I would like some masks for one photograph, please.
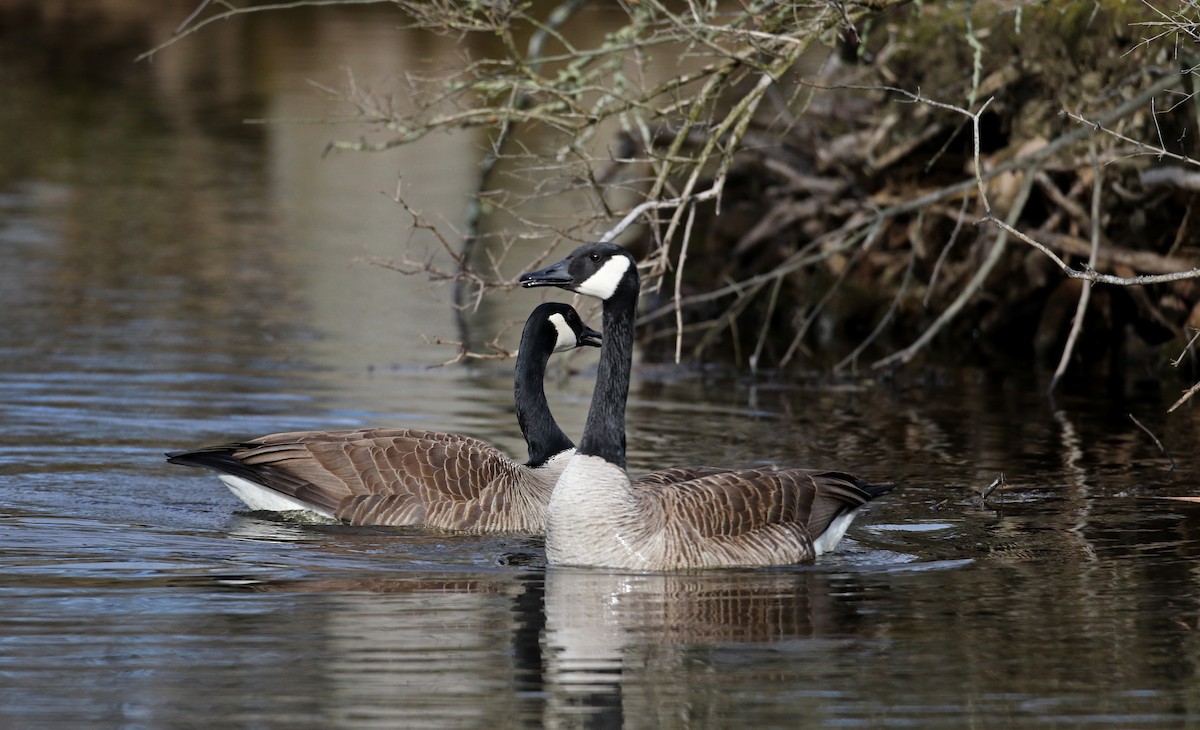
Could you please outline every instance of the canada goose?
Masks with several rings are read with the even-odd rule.
[[[233,493],[254,510],[285,511],[301,510],[355,525],[415,526],[461,531],[543,533],[547,499],[574,446],[555,421],[546,401],[543,382],[549,355],[581,346],[599,346],[600,333],[586,326],[571,305],[548,302],[535,308],[525,324],[517,357],[514,389],[518,422],[528,445],[529,461],[518,465],[495,447],[478,439],[453,434],[407,429],[377,429],[325,432],[297,432],[268,435],[247,441],[166,454],[170,463],[214,469]]]
[[[554,286],[602,299],[604,337],[596,384],[580,444],[556,484],[547,510],[546,543],[548,564],[648,570],[775,565],[808,562],[835,548],[860,506],[892,489],[892,485],[873,485],[845,473],[801,469],[761,469],[733,470],[649,488],[637,488],[625,471],[624,417],[631,370],[635,314],[640,284],[635,261],[623,247],[609,243],[587,243],[558,263],[520,276],[523,287]]]

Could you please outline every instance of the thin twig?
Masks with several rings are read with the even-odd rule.
[[[740,361],[739,349],[740,345],[736,336],[736,330],[737,318],[762,290],[768,282],[764,280],[756,283],[746,290],[739,290],[737,299],[716,322],[709,326],[708,330],[697,345],[693,349],[694,356],[699,357],[721,331],[727,327],[734,331],[733,342],[735,353],[735,361]]]
[[[899,290],[891,302],[888,309],[872,331],[855,349],[834,366],[834,371],[840,371],[850,364],[857,369],[857,359],[883,331],[897,311],[906,294],[913,277],[914,267],[917,257],[915,251],[910,254],[908,264]]]
[[[1009,224],[988,213],[982,220],[993,224],[1022,241],[1036,248],[1050,258],[1067,277],[1120,286],[1141,286],[1151,284],[1166,283],[1196,278],[1200,278],[1200,268],[1194,268],[1188,271],[1170,273],[1170,274],[1123,277],[1101,273],[1091,270],[1080,271],[1072,268],[1046,246],[1014,228]]]
[[[749,363],[752,374],[757,372],[761,354],[765,344],[773,315],[776,308],[783,281],[783,277],[775,279],[768,302],[768,306],[764,316],[758,339],[753,353],[750,358]]]
[[[1129,137],[1105,126],[1105,122],[1100,120],[1090,120],[1081,115],[1063,110],[1062,114],[1070,119],[1079,123],[1091,126],[1094,130],[1103,132],[1132,145],[1143,154],[1151,154],[1157,157],[1165,157],[1187,163],[1187,164],[1200,166],[1200,161],[1185,155],[1170,152],[1162,147],[1149,144]]]
[[[929,303],[937,282],[940,271],[949,253],[955,244],[963,227],[967,208],[971,198],[963,195],[959,215],[954,219],[955,223],[949,239],[941,251],[932,270],[922,305],[928,307]]]
[[[134,61],[138,62],[149,58],[183,38],[196,32],[212,23],[228,19],[241,14],[283,10],[312,6],[363,4],[376,4],[386,2],[392,2],[392,0],[297,0],[296,2],[274,3],[256,6],[234,8],[208,17],[189,27],[178,31],[174,36],[151,49],[142,53],[135,57]],[[198,11],[194,11],[181,25],[185,25],[195,16]]]
[[[605,243],[611,242],[633,224],[642,215],[653,210],[670,209],[691,203],[702,202],[716,198],[720,191],[715,188],[710,188],[701,192],[666,200],[651,200],[643,202],[632,209],[614,226],[600,236],[598,240]]]
[[[681,301],[683,281],[683,274],[697,206],[691,205],[689,210],[683,236],[680,252],[677,258],[675,284],[674,300],[676,315],[676,328],[677,332],[675,350],[675,363],[680,364],[683,334],[683,318]]]
[[[211,0],[202,0],[202,2],[194,9],[190,15],[175,28],[174,33],[177,35],[185,29],[199,14],[201,14],[208,5]]]
[[[1198,391],[1200,391],[1200,382],[1198,382],[1182,393],[1184,394],[1171,406],[1167,410],[1168,413],[1174,412],[1177,408],[1187,401]]]
[[[684,306],[704,303],[732,295],[739,295],[748,288],[785,277],[795,271],[824,261],[832,256],[846,251],[855,246],[865,233],[859,221],[850,221],[847,225],[824,234],[777,266],[768,271],[740,281],[730,283],[723,287],[683,298],[682,302]],[[668,304],[640,316],[638,320],[639,326],[674,312],[673,304]],[[838,243],[820,251],[822,245],[831,241]],[[814,254],[808,254],[812,250],[819,250]]]
[[[1052,394],[1066,370],[1080,333],[1090,299],[1093,282],[1086,280],[1083,284],[1072,325],[1062,352],[1059,362],[1048,387],[1047,392]],[[1100,205],[1102,185],[1102,175],[1097,156],[1095,136],[1088,143],[1093,166],[1093,188],[1091,218],[1091,251],[1088,263],[1088,270],[1094,270],[1097,262],[1100,238]]]
[[[980,493],[980,500],[987,500],[996,489],[1007,486],[1005,475],[1002,472],[993,482]]]
[[[851,260],[847,261],[840,271],[839,275],[813,307],[797,331],[779,364],[781,368],[786,366],[799,348],[810,327],[839,289],[850,272],[858,263],[871,247],[877,238],[882,228],[882,219],[879,219],[869,230],[862,244],[855,252]]]
[[[983,285],[991,271],[1000,261],[1007,242],[1007,232],[1003,230],[994,242],[986,258],[976,271],[972,278],[953,301],[946,307],[918,339],[907,347],[873,363],[871,368],[878,369],[908,362],[935,337],[938,332],[956,316]],[[1016,221],[1022,213],[1035,180],[1031,174],[1027,174],[1009,212],[1009,220]]]
[[[1177,358],[1173,359],[1170,363],[1172,367],[1178,367],[1181,363],[1186,354],[1190,351],[1192,347],[1200,336],[1200,329],[1197,329],[1182,350]]]
[[[506,115],[485,157],[481,160],[475,189],[469,201],[458,261],[462,273],[466,274],[474,256],[474,250],[480,239],[480,228],[484,215],[483,199],[503,150],[516,127],[516,123],[512,117]],[[531,36],[528,42],[524,66],[530,75],[538,73],[542,64],[542,51],[547,38],[554,34],[587,0],[565,0]],[[464,304],[467,276],[455,280],[453,294],[458,327],[464,339],[468,339]],[[513,89],[510,106],[514,111],[526,108],[530,104],[531,94]]]
[[[684,184],[680,198],[686,200],[691,197],[704,169],[703,162],[711,157],[718,143],[724,145],[725,151],[708,190],[715,191],[715,198],[718,202],[718,214],[720,197],[723,191],[727,172],[737,149],[757,108],[775,79],[792,67],[808,47],[801,45],[792,47],[764,71],[752,89],[739,100],[721,122],[714,126],[703,147],[696,157],[698,162],[694,165]],[[673,239],[684,212],[684,207],[676,207],[663,236],[664,243],[668,246]]]
[[[1139,420],[1131,413],[1127,415],[1137,426],[1151,438],[1161,452],[1170,462],[1170,471],[1174,471],[1176,464],[1171,454],[1167,451],[1159,438]]]

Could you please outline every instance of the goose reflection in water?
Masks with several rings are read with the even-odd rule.
[[[277,594],[323,593],[330,599],[312,604],[306,624],[314,651],[311,669],[328,690],[323,710],[331,718],[346,710],[346,703],[378,703],[386,695],[388,705],[370,708],[375,717],[415,720],[424,727],[457,727],[498,720],[552,727],[606,726],[671,727],[698,713],[728,712],[728,693],[763,690],[760,677],[737,676],[737,668],[765,653],[778,659],[781,672],[795,673],[797,655],[805,667],[824,665],[831,652],[862,639],[864,628],[857,565],[866,560],[867,576],[893,556],[887,550],[850,548],[836,566],[656,574],[544,566],[544,553],[535,539],[289,523],[246,517],[235,523],[234,538],[312,548],[281,555],[304,573],[295,578],[229,580],[231,589]],[[403,556],[409,567],[400,573],[379,570],[379,555]],[[461,703],[462,693],[491,696],[493,700]],[[288,562],[270,569],[276,577]],[[369,688],[388,690],[371,696]]]
[[[724,712],[729,691],[752,691],[753,678],[728,677],[725,665],[756,651],[811,654],[818,663],[831,647],[858,637],[862,621],[852,601],[839,599],[855,574],[807,568],[776,571],[714,571],[690,574],[621,574],[584,569],[540,567],[540,552],[523,542],[496,545],[498,558],[490,568],[448,570],[445,562],[424,576],[407,572],[402,577],[346,562],[347,555],[375,551],[388,536],[365,530],[359,535],[340,534],[337,545],[313,543],[322,554],[330,550],[328,570],[313,571],[311,555],[304,558],[309,575],[295,579],[227,581],[232,589],[276,594],[325,593],[330,599],[310,606],[305,622],[312,653],[296,671],[309,671],[327,691],[319,701],[323,717],[347,719],[330,725],[350,727],[355,713],[368,712],[375,718],[421,722],[424,727],[458,727],[494,721],[557,727],[672,727],[697,714]],[[406,551],[453,553],[467,538],[413,534],[403,536]],[[493,701],[461,703],[462,694],[493,696]]]
[[[718,708],[731,706],[718,698],[736,688],[737,680],[722,672],[722,650],[727,650],[726,660],[734,661],[750,645],[769,645],[789,651],[824,653],[832,643],[854,638],[861,617],[850,604],[838,601],[829,572],[807,569],[782,572],[710,572],[690,574],[623,574],[568,568],[548,568],[546,575],[544,654],[548,695],[546,727],[672,727],[702,718],[707,722],[733,722],[734,718],[711,717]]]

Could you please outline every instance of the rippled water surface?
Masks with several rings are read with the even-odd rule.
[[[1155,372],[1133,373],[1119,395],[1092,383],[1074,383],[1052,404],[1039,374],[941,370],[876,382],[638,367],[628,420],[633,471],[680,463],[803,464],[841,468],[902,486],[864,511],[838,552],[814,566],[671,576],[547,569],[538,540],[288,523],[248,513],[212,476],[165,464],[162,452],[291,429],[402,425],[467,432],[522,453],[511,402],[511,362],[432,368],[455,352],[421,338],[458,335],[445,290],[355,260],[396,254],[411,222],[388,198],[398,175],[423,181],[411,194],[434,216],[460,222],[478,152],[466,139],[435,139],[391,155],[320,155],[333,130],[324,125],[243,125],[241,119],[328,116],[331,102],[308,83],[342,84],[346,67],[385,79],[414,64],[454,56],[451,41],[419,43],[378,10],[301,13],[234,23],[136,66],[128,59],[168,35],[192,4],[94,3],[95,17],[62,18],[40,4],[16,2],[0,19],[0,278],[0,727],[766,727],[1181,727],[1200,723],[1200,505],[1161,498],[1200,494],[1192,411],[1165,414],[1178,389]],[[594,374],[595,352],[552,367],[550,403],[569,434],[580,432]],[[471,320],[486,340],[535,301],[519,291]],[[1164,441],[1166,454],[1128,418],[1131,412]],[[1008,484],[983,500],[979,494],[1003,472]]]

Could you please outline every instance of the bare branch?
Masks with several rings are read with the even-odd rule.
[[[1171,455],[1166,449],[1161,441],[1156,435],[1131,413],[1127,415],[1140,429],[1150,437],[1163,455],[1167,458],[1170,463],[1170,471],[1173,471],[1176,467],[1175,461]]]
[[[1200,391],[1200,382],[1198,382],[1183,392],[1180,398],[1167,409],[1168,413],[1173,412],[1186,402],[1198,391]]]
[[[1057,367],[1048,386],[1047,392],[1052,394],[1066,370],[1080,333],[1090,298],[1092,281],[1084,281],[1073,322]],[[1102,174],[1097,157],[1095,138],[1088,142],[1093,164],[1093,189],[1091,219],[1091,250],[1087,270],[1095,270],[1100,241],[1100,206],[1102,183]]]
[[[996,490],[1007,486],[1007,482],[1004,474],[1002,473],[980,493],[980,500],[987,500],[991,495]]]
[[[639,320],[654,323],[664,356],[672,335],[676,362],[688,347],[695,355],[728,334],[738,359],[744,346],[755,369],[764,353],[786,365],[801,350],[810,328],[827,316],[859,317],[871,330],[833,367],[848,368],[895,323],[918,332],[909,346],[872,364],[876,368],[909,362],[977,300],[998,325],[1021,291],[984,287],[998,270],[1022,277],[1020,290],[1045,292],[1047,260],[1083,286],[1052,388],[1077,348],[1093,283],[1134,286],[1198,278],[1188,212],[1174,232],[1162,226],[1200,186],[1195,160],[1165,147],[1192,143],[1194,121],[1185,77],[1143,52],[1128,71],[1114,65],[1048,101],[1016,90],[1053,88],[1062,75],[1038,61],[999,63],[993,52],[1015,40],[994,21],[1010,12],[999,5],[969,3],[890,16],[886,33],[859,21],[906,0],[730,4],[642,0],[605,6],[605,33],[579,33],[587,0],[534,3],[391,0],[298,0],[236,9],[225,0],[202,0],[166,44],[240,13],[318,5],[390,3],[405,13],[404,26],[452,38],[456,57],[442,70],[405,72],[402,104],[364,89],[348,71],[345,91],[324,88],[349,103],[351,114],[317,121],[365,123],[371,135],[331,143],[330,150],[381,150],[414,142],[435,131],[482,129],[487,136],[469,209],[462,226],[427,219],[404,202],[400,185],[394,197],[430,249],[372,263],[453,285],[459,313],[512,284],[502,272],[514,251],[540,262],[564,241],[615,240],[647,247],[641,267],[647,292],[661,292],[660,305]],[[814,42],[837,34],[856,44],[860,28],[871,28],[868,64],[847,63],[840,53],[818,67],[808,64]],[[1197,289],[1183,284],[1141,295],[1160,324],[1178,328]],[[940,12],[960,31],[945,34],[946,53],[920,53],[905,23],[919,24]],[[1159,37],[1190,40],[1197,26],[1171,9],[1139,15]],[[865,302],[832,314],[829,303],[849,289],[865,294]],[[912,72],[931,56],[962,64],[948,76],[935,67]],[[774,349],[779,319],[799,322]],[[1149,154],[1178,165],[1146,170]],[[1042,12],[1024,4],[1015,19],[1018,37],[1023,17]],[[983,223],[969,242],[961,241],[966,222]],[[1038,253],[1006,245],[1013,235]],[[499,212],[503,225],[488,226],[485,217]],[[696,265],[719,250],[717,266]],[[1185,89],[1166,101],[1157,95],[1176,88]],[[1092,208],[1081,202],[1091,184]]]
[[[1189,172],[1181,168],[1169,167],[1160,167],[1141,171],[1140,178],[1141,182],[1145,187],[1170,186],[1178,189],[1196,192],[1200,192],[1200,172]]]
[[[1009,223],[1000,220],[990,213],[982,220],[991,223],[1037,249],[1049,257],[1067,277],[1118,286],[1139,286],[1180,281],[1189,279],[1200,278],[1200,268],[1167,274],[1124,277],[1100,273],[1090,269],[1082,270],[1073,269],[1048,247],[1012,227]]]
[[[298,0],[294,2],[272,3],[257,6],[233,7],[225,3],[220,3],[231,9],[206,18],[188,28],[188,24],[203,11],[209,0],[203,0],[198,8],[177,27],[175,35],[151,49],[136,56],[134,61],[138,62],[150,58],[181,39],[194,33],[213,23],[244,14],[253,13],[278,11],[310,6],[345,5],[357,5],[389,3],[394,0]]]
[[[1079,114],[1064,110],[1062,113],[1071,120],[1091,127],[1095,130],[1102,132],[1132,145],[1137,153],[1173,159],[1193,165],[1200,165],[1200,161],[1185,155],[1170,152],[1159,146],[1149,144],[1129,137],[1105,126],[1108,122],[1108,119],[1090,120]]]
[[[1197,329],[1184,347],[1179,356],[1171,361],[1171,367],[1178,367],[1181,363],[1186,354],[1190,351],[1197,340],[1200,336],[1200,329]]]

